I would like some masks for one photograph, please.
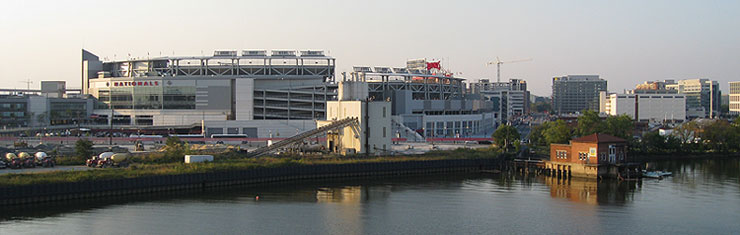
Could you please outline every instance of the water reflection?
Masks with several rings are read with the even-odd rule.
[[[662,180],[644,180],[635,182],[608,180],[597,181],[574,178],[567,180],[541,176],[522,176],[515,174],[454,174],[316,182],[268,185],[256,187],[237,187],[201,192],[180,192],[129,197],[120,197],[0,208],[0,228],[27,220],[29,226],[38,226],[34,221],[51,218],[69,222],[79,218],[81,223],[106,215],[130,213],[138,214],[150,208],[156,208],[154,215],[172,213],[209,215],[216,221],[225,221],[243,216],[256,225],[297,212],[318,215],[300,226],[319,224],[324,228],[316,231],[333,233],[382,231],[383,224],[407,221],[412,224],[432,220],[426,226],[461,223],[497,213],[513,220],[500,223],[504,226],[531,216],[531,211],[537,211],[549,216],[548,221],[565,222],[550,217],[607,213],[602,208],[627,213],[639,211],[640,216],[675,207],[675,201],[682,201],[684,205],[702,205],[707,213],[716,213],[740,199],[740,158],[729,159],[674,161],[648,163],[649,168],[674,172],[674,176]],[[181,221],[179,217],[172,217],[173,222]],[[141,216],[132,215],[129,219],[136,219]],[[594,223],[608,223],[594,219]],[[714,221],[725,217],[714,217]]]
[[[206,191],[183,191],[159,193],[153,194],[66,201],[14,206],[7,206],[0,209],[0,221],[23,220],[59,216],[66,214],[105,209],[118,206],[133,205],[144,203],[169,204],[180,204],[193,202],[204,203],[256,203],[269,204],[292,203],[324,203],[359,204],[371,201],[381,201],[387,199],[393,191],[402,191],[433,187],[439,189],[453,189],[462,187],[463,181],[479,179],[485,175],[457,174],[443,175],[417,176],[399,178],[338,180],[323,182],[291,183],[259,186],[237,186],[229,188],[219,188]]]
[[[736,180],[740,178],[740,158],[736,158],[726,157],[728,158],[706,159],[695,159],[676,161],[665,161],[646,163],[646,167],[650,169],[665,170],[676,173],[677,172],[692,175],[699,173],[703,176],[704,179],[711,180],[721,180],[734,179]]]
[[[598,199],[598,182],[594,180],[580,180],[576,179],[566,180],[554,177],[546,177],[545,183],[550,189],[550,196],[554,198],[563,198],[571,201],[595,205],[598,204],[597,197]]]
[[[596,205],[605,205],[603,204],[618,205],[633,201],[635,190],[638,189],[639,182],[633,181],[603,180],[594,180],[574,178],[572,179],[561,179],[554,177],[544,177],[544,182],[550,189],[550,196],[554,198],[562,198],[574,202]]]
[[[383,186],[367,187],[369,186],[341,186],[337,187],[321,187],[315,190],[316,202],[331,203],[358,204],[370,200],[377,200],[385,198],[389,196],[391,192],[391,187]]]

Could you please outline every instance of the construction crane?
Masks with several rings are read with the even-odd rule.
[[[532,58],[518,60],[506,61],[502,61],[498,58],[500,57],[496,57],[496,61],[492,61],[487,63],[487,65],[491,65],[495,64],[497,68],[497,82],[500,82],[500,68],[501,64],[508,63],[512,63],[523,62],[532,61]]]

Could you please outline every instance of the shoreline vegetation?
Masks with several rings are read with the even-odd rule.
[[[372,156],[335,156],[313,157],[289,156],[250,158],[242,158],[240,153],[230,152],[215,154],[216,161],[212,162],[186,164],[182,162],[182,154],[175,158],[168,153],[155,153],[156,157],[146,155],[137,157],[141,160],[146,162],[139,162],[127,168],[115,168],[97,169],[85,171],[58,171],[38,173],[13,173],[0,175],[0,187],[7,187],[48,184],[135,178],[155,176],[237,171],[265,168],[275,168],[312,165],[348,164],[371,163],[385,163],[415,161],[426,161],[464,159],[495,159],[508,155],[498,151],[494,148],[470,149],[461,148],[453,150],[438,150],[416,155]]]
[[[275,157],[245,158],[245,154],[238,151],[228,151],[220,153],[211,153],[200,151],[193,151],[188,144],[174,137],[168,138],[163,151],[132,156],[133,164],[130,168],[118,169],[98,169],[86,171],[58,171],[42,173],[13,173],[0,175],[0,187],[7,187],[29,185],[135,178],[153,176],[219,172],[312,165],[444,160],[459,159],[507,159],[520,150],[518,131],[504,124],[494,134],[498,148],[492,146],[487,148],[475,149],[438,150],[416,155],[366,156],[362,155],[347,156],[331,155],[308,156],[282,155]],[[584,111],[575,124],[570,124],[560,120],[545,123],[532,129],[529,146],[535,156],[549,158],[549,144],[554,143],[567,143],[571,138],[596,133],[604,133],[614,135],[628,140],[633,161],[641,162],[665,160],[716,157],[740,157],[740,118],[732,122],[721,120],[713,120],[691,121],[675,127],[672,134],[664,136],[655,131],[647,132],[640,138],[631,138],[631,130],[635,123],[627,116],[612,116],[602,119],[594,111]],[[75,144],[75,155],[55,158],[60,165],[82,165],[92,152],[92,142],[82,139]],[[216,162],[189,164],[183,163],[183,156],[189,154],[213,154]]]
[[[661,134],[657,128],[646,132],[638,137],[634,137],[635,123],[629,116],[624,115],[601,118],[597,112],[587,110],[573,122],[567,122],[563,120],[549,121],[533,128],[530,134],[531,148],[539,155],[549,156],[549,145],[554,143],[561,144],[566,144],[573,138],[599,133],[612,135],[626,140],[629,147],[628,154],[639,157],[635,161],[645,161],[642,156],[649,159],[662,159],[671,157],[684,158],[691,156],[736,156],[740,154],[740,117],[731,122],[720,119],[701,119],[689,121],[672,127],[666,127],[667,132]]]

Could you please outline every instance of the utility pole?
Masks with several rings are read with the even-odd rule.
[[[34,82],[29,79],[31,78],[29,78],[25,81],[21,81],[21,83],[25,83],[27,86],[27,90],[30,90],[30,85]]]
[[[114,114],[113,107],[112,98],[112,94],[110,94],[109,97],[110,118],[109,127],[109,143],[110,147],[108,148],[112,149],[112,143],[113,133],[112,135],[113,127]]]

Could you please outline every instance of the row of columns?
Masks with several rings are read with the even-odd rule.
[[[570,178],[572,174],[571,167],[572,166],[562,165],[552,164],[548,164],[547,166],[546,172],[551,176],[555,176],[559,178]]]

